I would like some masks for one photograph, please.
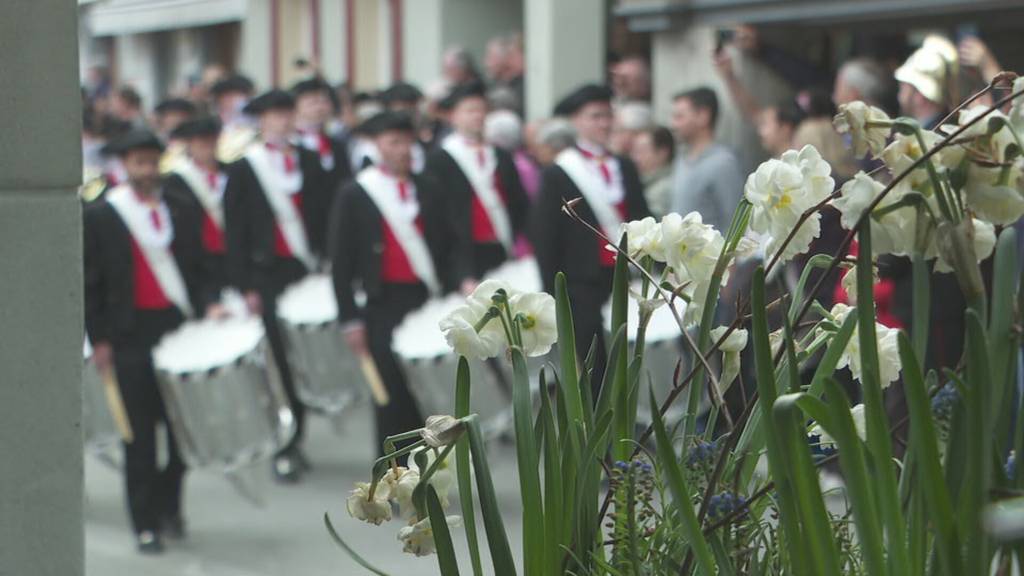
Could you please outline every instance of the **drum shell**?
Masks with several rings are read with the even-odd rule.
[[[178,374],[157,368],[157,378],[167,411],[168,420],[184,459],[190,467],[222,467],[229,471],[253,462],[270,458],[296,433],[296,424],[265,340],[255,350],[229,365],[211,371]]]
[[[303,403],[332,415],[340,413],[363,398],[368,387],[363,376],[358,359],[343,340],[342,330],[336,322],[317,324],[295,324],[280,318],[279,322],[288,344],[288,357],[295,381],[296,392]]]
[[[93,452],[104,453],[121,444],[121,436],[108,406],[103,382],[93,362],[84,362],[82,370],[82,422],[83,438],[85,447]]]

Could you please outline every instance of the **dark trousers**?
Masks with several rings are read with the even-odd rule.
[[[473,261],[474,277],[481,278],[488,272],[500,266],[507,260],[508,256],[502,244],[496,242],[487,244],[477,243],[473,243]]]
[[[606,368],[608,354],[604,337],[605,323],[602,312],[611,294],[614,271],[610,268],[602,268],[602,274],[599,282],[589,283],[575,283],[570,279],[566,285],[570,301],[573,318],[577,356],[581,366],[585,360],[593,344],[595,353],[594,367],[591,376],[591,389],[596,403]]]
[[[392,336],[395,329],[407,314],[423,305],[427,298],[427,290],[423,284],[384,284],[377,296],[368,302],[365,311],[365,323],[369,350],[389,395],[388,405],[376,407],[377,450],[383,456],[383,442],[386,437],[422,427],[424,422],[417,405],[409,389],[407,378],[392,348]]]
[[[161,518],[179,516],[181,511],[181,491],[186,468],[181,458],[173,434],[167,425],[165,405],[159,392],[151,354],[152,348],[163,335],[177,327],[184,319],[176,308],[155,311],[145,310],[136,311],[136,323],[133,331],[114,340],[114,366],[121,394],[133,434],[133,442],[124,444],[124,473],[127,503],[133,528],[136,532],[157,530]],[[161,469],[157,461],[157,427],[162,423],[166,428],[168,461]]]
[[[292,258],[278,258],[273,265],[269,280],[260,292],[263,305],[262,319],[275,364],[278,368],[282,384],[290,404],[297,425],[296,434],[282,449],[280,454],[290,453],[298,448],[304,435],[306,411],[296,392],[294,374],[288,358],[288,343],[281,329],[276,310],[277,299],[287,286],[303,278],[308,273],[305,267],[299,260]]]

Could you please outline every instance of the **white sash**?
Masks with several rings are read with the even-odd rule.
[[[151,223],[150,208],[141,202],[129,185],[120,185],[108,192],[106,196],[109,203],[116,211],[128,229],[153,273],[165,296],[187,316],[194,316],[185,283],[170,248],[174,235],[173,224],[166,203],[162,201],[156,209],[162,224],[159,230]]]
[[[330,171],[334,169],[335,161],[333,153],[333,149],[329,149],[327,155],[322,155],[320,149],[320,137],[329,138],[324,134],[323,136],[320,131],[307,131],[305,132],[300,132],[300,141],[303,147],[317,154],[322,166],[325,171]]]
[[[218,171],[218,188],[214,189],[209,184],[206,173],[199,168],[190,158],[183,157],[173,166],[172,171],[180,176],[190,188],[199,201],[205,211],[222,231],[224,227],[224,220],[222,200],[223,192],[223,176]]]
[[[497,157],[493,146],[485,146],[484,165],[481,166],[475,150],[469,147],[461,136],[453,133],[442,141],[442,147],[454,160],[468,180],[494,228],[497,238],[510,256],[513,252],[513,237],[511,223],[507,209],[495,185],[495,176],[497,168]]]
[[[302,172],[297,168],[294,173],[288,174],[274,166],[264,143],[258,142],[249,147],[245,155],[275,215],[275,219],[292,254],[311,271],[316,268],[316,261],[309,247],[305,226],[302,216],[290,198],[301,190],[303,183]]]
[[[415,220],[418,213],[418,204],[410,201],[400,203],[397,191],[397,185],[394,179],[386,175],[377,166],[370,166],[359,173],[357,181],[377,207],[398,241],[418,278],[425,284],[432,295],[440,295],[441,289],[432,258],[425,240],[415,226]]]
[[[580,191],[583,197],[593,212],[602,231],[613,242],[618,242],[622,223],[622,219],[613,202],[622,200],[624,194],[620,183],[607,184],[598,172],[582,154],[573,146],[562,151],[556,158],[556,164],[562,168]]]

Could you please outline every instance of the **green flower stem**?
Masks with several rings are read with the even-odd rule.
[[[400,440],[419,436],[419,429],[390,437],[385,440],[385,456],[379,458],[374,462],[373,469],[373,477],[370,488],[368,492],[368,501],[372,499],[375,492],[376,488],[384,474],[388,464],[390,463],[393,469],[397,469],[397,458],[410,453],[417,448],[427,445],[425,440],[420,440],[401,449],[396,451],[393,442]]]
[[[952,222],[959,222],[962,216],[962,208],[958,206],[954,198],[951,199],[947,194],[947,190],[944,185],[937,172],[931,158],[927,158],[924,162],[925,167],[932,184],[940,208],[943,212],[944,216]],[[922,131],[919,125],[915,122],[913,125],[915,137],[921,149],[923,154],[928,150],[927,145],[924,140]]]

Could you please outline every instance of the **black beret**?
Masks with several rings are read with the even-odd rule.
[[[411,117],[407,113],[383,111],[375,114],[358,126],[357,132],[369,136],[376,136],[386,132],[396,131],[414,133],[415,127]]]
[[[317,77],[313,77],[298,82],[292,86],[291,92],[296,97],[313,92],[320,92],[320,91],[328,93],[333,92],[332,86],[321,78]]]
[[[171,98],[161,102],[153,109],[156,113],[161,114],[169,112],[180,112],[188,114],[194,114],[197,110],[195,104],[188,100],[183,98]]]
[[[442,110],[452,110],[460,101],[470,98],[482,98],[486,99],[487,93],[485,85],[479,81],[470,81],[455,86],[446,97],[438,103]]]
[[[233,92],[239,92],[247,94],[251,94],[255,89],[252,81],[248,78],[239,74],[234,74],[221,79],[215,82],[210,89],[210,94],[216,97]]]
[[[289,92],[279,89],[275,89],[264,93],[251,100],[243,109],[244,113],[250,115],[258,115],[271,110],[292,110],[295,106],[295,102],[294,98]]]
[[[423,96],[422,92],[414,85],[407,83],[400,82],[395,84],[380,92],[378,97],[385,105],[398,102],[409,103],[413,103],[419,101]]]
[[[559,101],[555,107],[553,112],[555,116],[571,116],[575,114],[587,104],[595,102],[603,102],[610,103],[613,96],[611,89],[606,86],[597,84],[587,84],[579,87]]]
[[[174,139],[181,139],[202,136],[217,136],[221,130],[221,122],[216,117],[208,116],[207,117],[195,118],[184,122],[171,132],[170,137]]]
[[[164,144],[154,133],[146,129],[137,129],[127,131],[109,142],[101,149],[101,153],[105,155],[112,155],[123,156],[132,150],[149,149],[163,152],[164,148]]]

